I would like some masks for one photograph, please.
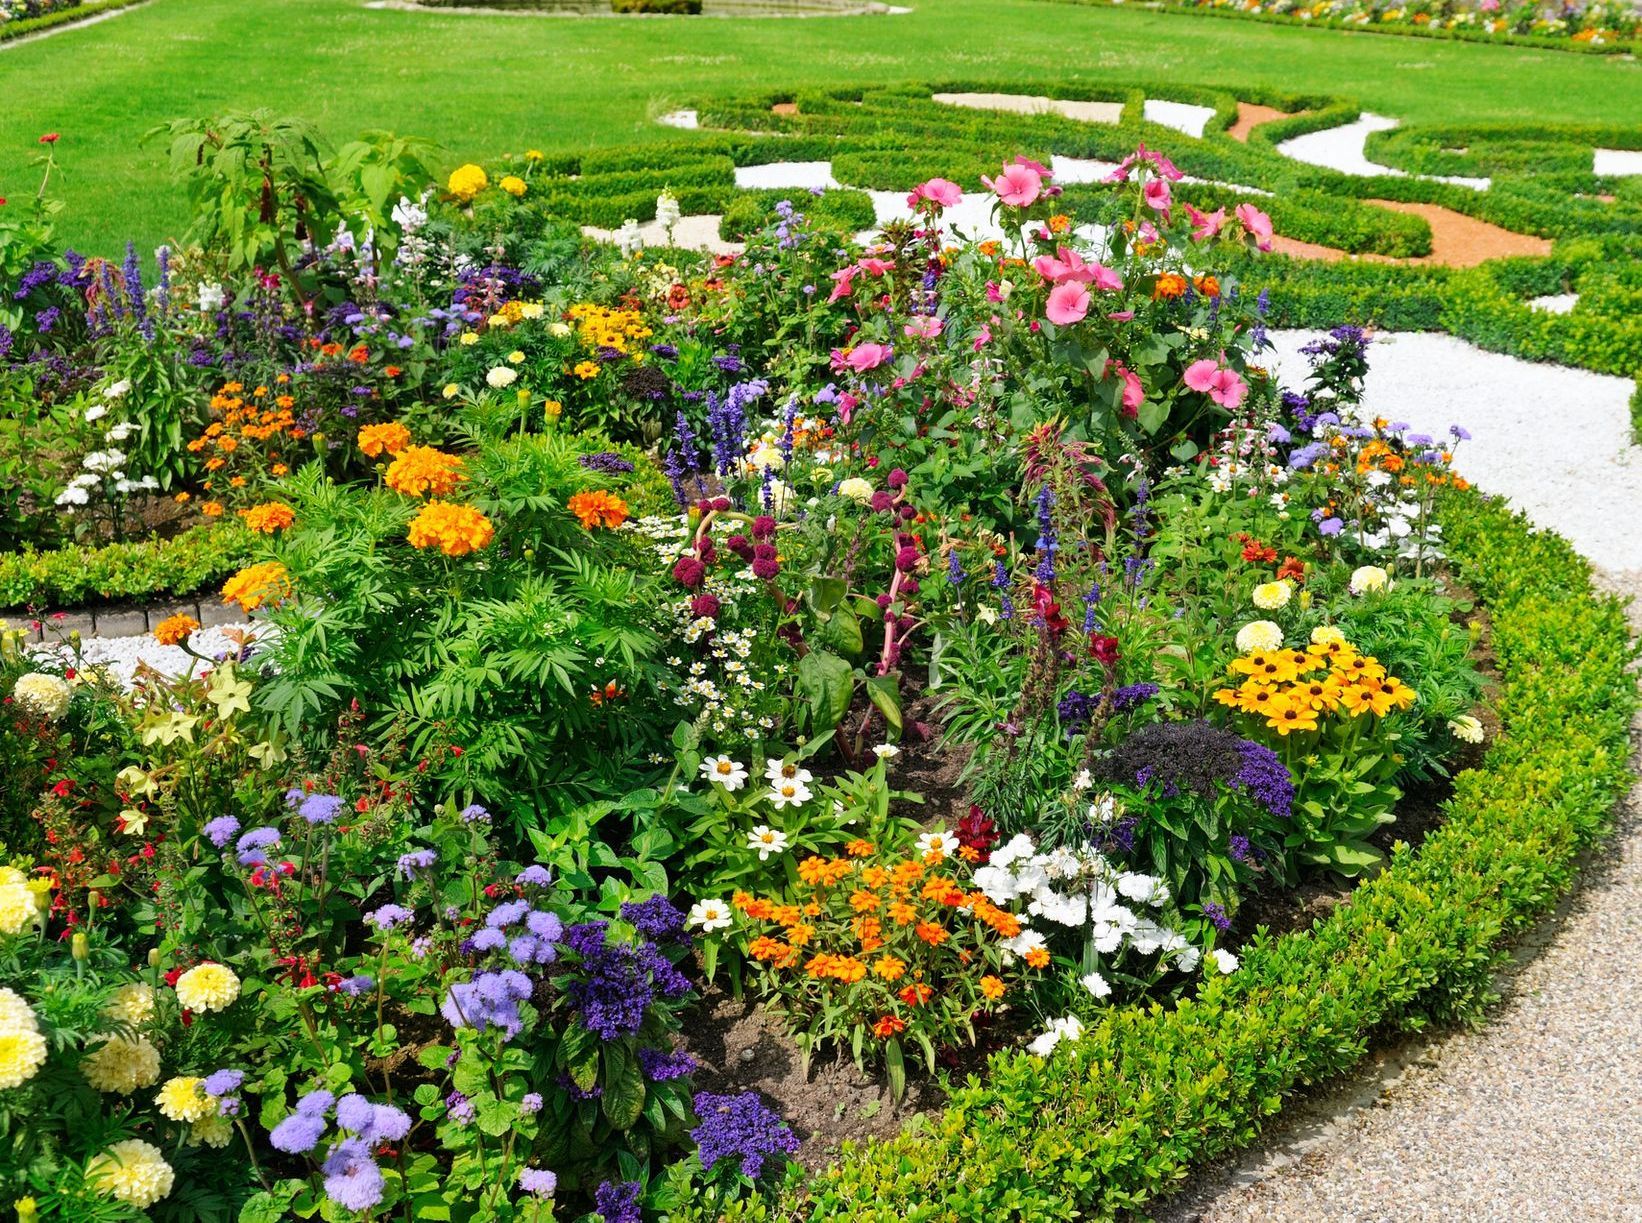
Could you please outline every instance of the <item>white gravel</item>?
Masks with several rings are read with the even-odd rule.
[[[1416,431],[1438,436],[1457,423],[1473,434],[1457,451],[1456,469],[1484,490],[1504,496],[1539,524],[1563,534],[1584,556],[1610,571],[1642,571],[1642,451],[1631,445],[1628,400],[1635,386],[1627,379],[1484,352],[1454,337],[1432,333],[1381,333],[1370,347],[1365,407],[1369,414],[1410,422]],[[1322,333],[1313,332],[1274,332],[1284,384],[1299,386],[1309,366],[1297,350]]]
[[[1165,100],[1147,99],[1143,105],[1143,116],[1148,121],[1174,129],[1194,138],[1202,138],[1207,123],[1215,114],[1214,108]]]
[[[1045,96],[1003,93],[936,93],[931,96],[936,103],[966,108],[1003,111],[1022,114],[1056,113],[1068,118],[1088,122],[1115,125],[1122,121],[1123,103],[1058,99]]]
[[[1594,150],[1593,173],[1600,176],[1625,176],[1642,175],[1642,151],[1632,150],[1617,150],[1598,148]]]
[[[144,663],[169,677],[184,674],[192,667],[198,668],[207,666],[178,647],[160,645],[149,632],[138,636],[82,638],[81,649],[83,662],[99,667],[118,680],[122,686],[130,687],[139,664]],[[197,653],[213,659],[219,654],[237,652],[247,636],[266,639],[271,630],[266,626],[247,626],[237,627],[224,626],[201,629],[192,636],[190,643]],[[67,646],[48,644],[35,649],[39,656],[58,655],[66,660],[72,656]]]
[[[735,185],[742,190],[776,189],[806,190],[839,188],[840,184],[833,178],[831,161],[807,161],[803,162],[780,162],[734,168]]]
[[[1386,175],[1398,177],[1409,177],[1405,171],[1368,160],[1364,144],[1371,133],[1391,130],[1398,126],[1398,120],[1365,112],[1352,123],[1302,134],[1277,145],[1277,152],[1299,161],[1359,177]],[[1427,178],[1484,191],[1489,189],[1490,179],[1459,176],[1436,176],[1414,175],[1419,178]]]
[[[1579,299],[1578,293],[1565,293],[1538,296],[1529,300],[1528,304],[1532,309],[1555,314],[1566,314],[1572,311]]]

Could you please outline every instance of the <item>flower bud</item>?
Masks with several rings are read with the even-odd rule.
[[[71,953],[74,960],[84,962],[89,956],[89,940],[84,932],[76,932],[71,938]]]

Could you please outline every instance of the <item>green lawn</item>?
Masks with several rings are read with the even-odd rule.
[[[652,115],[704,96],[757,89],[950,78],[1008,79],[1048,92],[1089,82],[1143,78],[1222,86],[1267,85],[1355,97],[1370,109],[1412,121],[1530,120],[1642,123],[1642,63],[1610,57],[1299,29],[1027,0],[914,0],[911,14],[865,18],[781,19],[587,19],[486,16],[367,9],[357,0],[156,0],[111,20],[0,52],[0,196],[25,197],[36,183],[26,158],[40,132],[58,130],[70,207],[61,220],[62,237],[84,251],[109,253],[133,237],[144,250],[179,232],[183,205],[167,178],[162,147],[138,143],[147,128],[175,117],[260,105],[308,117],[337,139],[374,127],[437,139],[455,159],[478,159],[531,146],[551,150],[628,143],[671,133],[649,122]]]

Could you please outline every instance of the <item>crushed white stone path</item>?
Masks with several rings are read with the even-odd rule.
[[[165,675],[173,677],[184,674],[190,669],[208,666],[179,647],[162,645],[149,632],[139,635],[112,637],[84,637],[81,643],[81,656],[84,662],[103,670],[125,687],[129,688],[139,665],[145,664]],[[209,658],[238,651],[247,633],[266,641],[271,626],[246,624],[205,628],[196,632],[189,641],[193,649]],[[66,661],[72,656],[68,647],[49,643],[35,648],[35,653],[42,658],[57,654]]]
[[[1384,176],[1425,178],[1486,191],[1490,186],[1491,179],[1465,176],[1411,175],[1399,169],[1371,161],[1365,152],[1366,140],[1371,133],[1390,130],[1399,126],[1396,119],[1364,112],[1354,122],[1306,133],[1282,142],[1276,146],[1278,152],[1293,159],[1358,177]]]

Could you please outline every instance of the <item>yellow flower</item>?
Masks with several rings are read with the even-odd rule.
[[[445,384],[442,390],[442,397],[448,400],[455,397],[459,392],[460,388],[455,382]]]
[[[494,538],[494,527],[482,513],[472,507],[432,499],[410,524],[407,540],[418,549],[438,548],[445,556],[458,557],[483,548]]]
[[[13,867],[4,866],[0,868],[0,934],[16,935],[35,923],[43,913],[40,892],[23,872]]]
[[[46,1059],[47,1047],[44,1037],[35,1032],[18,1030],[10,1032],[0,1032],[0,1090],[15,1088],[32,1079]]]
[[[1281,648],[1283,641],[1283,632],[1277,624],[1268,620],[1257,620],[1244,625],[1236,635],[1235,644],[1240,651],[1247,653],[1276,650]]]
[[[582,361],[575,366],[573,370],[574,375],[584,380],[592,379],[599,375],[601,367],[594,361]]]
[[[86,1169],[86,1182],[93,1189],[143,1211],[171,1194],[174,1182],[174,1172],[157,1147],[141,1139],[129,1139],[116,1143],[90,1161]]]
[[[1310,635],[1311,644],[1322,646],[1331,645],[1345,645],[1347,640],[1342,630],[1333,625],[1319,625],[1313,629]]]
[[[80,1061],[81,1072],[92,1087],[101,1092],[128,1095],[137,1089],[151,1086],[158,1081],[160,1073],[160,1057],[157,1049],[145,1036],[132,1039],[112,1036]]]
[[[460,337],[459,341],[462,346],[471,346],[479,341],[480,338],[478,334],[473,332],[464,332]]]
[[[1252,600],[1255,606],[1263,610],[1276,610],[1288,605],[1293,593],[1292,584],[1285,579],[1262,584],[1255,587],[1252,593]]]
[[[447,184],[449,193],[464,203],[469,202],[489,185],[489,179],[481,166],[469,163],[454,170],[449,177]]]
[[[544,416],[547,421],[557,421],[562,414],[563,410],[563,406],[561,402],[553,399],[549,399],[544,402]]]
[[[168,1080],[157,1094],[155,1102],[162,1115],[174,1121],[194,1123],[216,1113],[217,1100],[204,1091],[204,1078],[191,1076],[177,1076]]]
[[[9,988],[0,987],[0,1031],[19,1030],[38,1031],[38,1023],[26,1000]]]
[[[212,962],[205,962],[183,973],[177,980],[176,991],[180,1004],[188,1010],[199,1012],[222,1011],[238,998],[241,988],[239,979],[228,967]]]
[[[526,160],[533,162],[539,162],[544,159],[544,155],[539,149],[529,149],[525,154]]]
[[[519,350],[515,350],[507,355],[507,360],[513,364],[520,364],[526,359],[525,354]]]
[[[132,1025],[140,1024],[152,1018],[156,1010],[154,990],[145,983],[136,982],[122,986],[114,995],[103,1011],[106,1016],[117,1021]]]
[[[222,1148],[228,1146],[233,1137],[232,1123],[226,1117],[215,1113],[194,1122],[186,1138],[187,1144],[191,1146],[203,1145],[214,1148]]]
[[[25,711],[45,721],[54,722],[60,719],[66,712],[72,696],[72,690],[69,684],[58,676],[37,672],[31,672],[20,677],[14,685],[12,695]]]
[[[1349,588],[1352,594],[1360,595],[1366,592],[1385,589],[1389,584],[1389,576],[1383,567],[1367,565],[1358,568],[1352,573],[1349,583]]]
[[[526,193],[527,186],[524,180],[516,176],[510,175],[502,178],[498,184],[502,190],[516,198],[521,197]]]

